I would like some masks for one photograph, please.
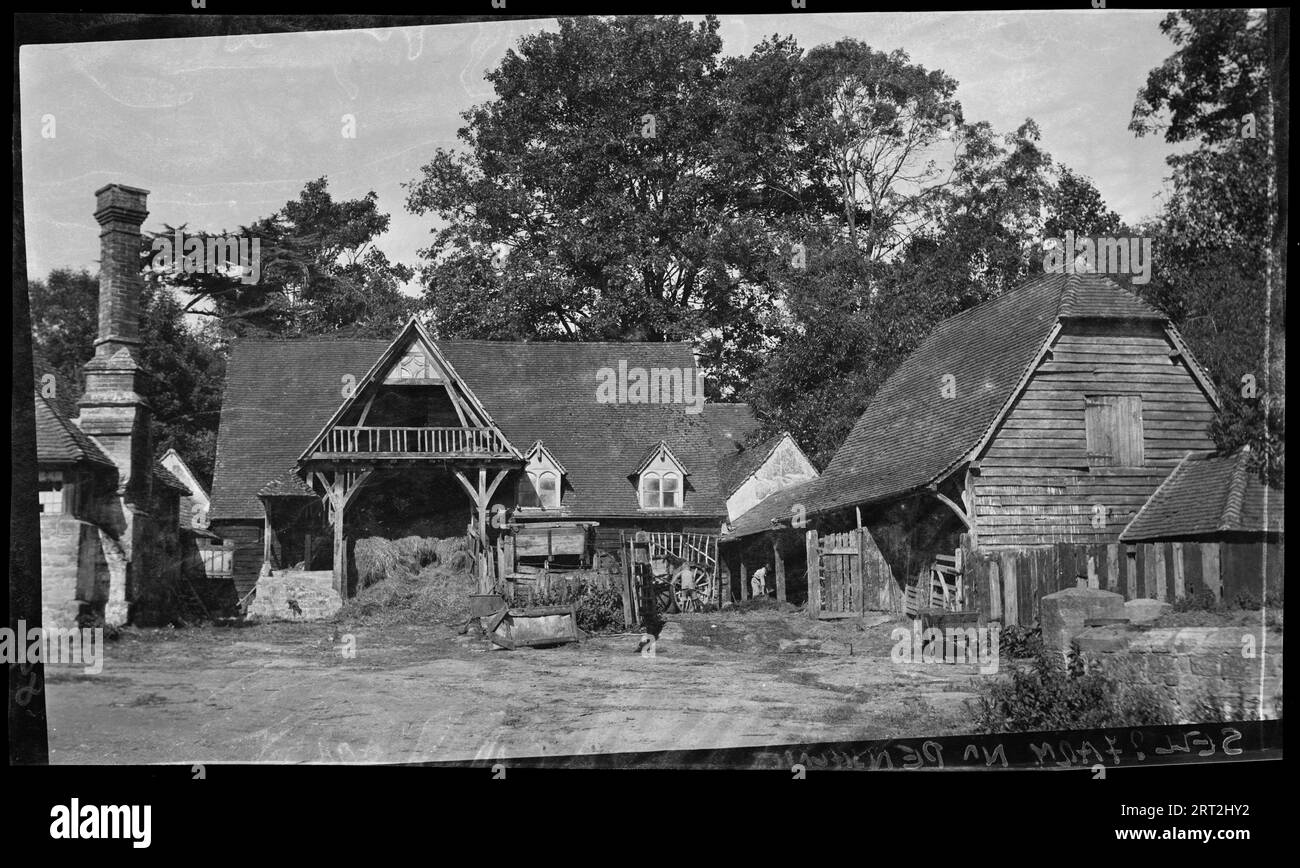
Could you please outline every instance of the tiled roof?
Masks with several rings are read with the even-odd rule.
[[[789,527],[796,507],[802,505],[807,513],[811,514],[813,504],[819,496],[820,478],[814,478],[800,484],[775,492],[735,519],[724,539],[732,539],[771,530],[779,525]]]
[[[183,495],[188,496],[193,494],[189,486],[180,479],[161,463],[156,463],[153,469],[155,483],[156,482],[178,491]]]
[[[764,463],[786,436],[782,433],[748,447],[737,449],[724,457],[721,471],[724,492],[728,495],[733,494],[741,484]]]
[[[294,496],[314,496],[315,492],[296,472],[292,467],[262,486],[257,493],[259,497]]]
[[[438,340],[437,346],[517,449],[526,449],[539,438],[568,471],[564,508],[566,516],[640,516],[635,481],[629,477],[634,460],[663,439],[691,473],[684,499],[686,517],[725,515],[725,499],[718,482],[718,455],[725,444],[715,441],[715,430],[745,427],[738,421],[747,410],[728,409],[689,415],[681,404],[602,404],[595,401],[600,370],[625,360],[628,366],[694,368],[694,356],[686,343],[546,343]],[[211,510],[213,519],[261,518],[262,508],[256,497],[268,483],[279,480],[341,405],[344,375],[361,380],[390,343],[382,340],[244,340],[236,345],[229,359],[217,447]]]
[[[1171,473],[1146,502],[1119,537],[1123,542],[1130,542],[1212,535],[1220,533],[1250,533],[1279,532],[1283,531],[1284,491],[1265,485],[1249,465],[1249,453],[1243,451],[1233,456],[1216,456],[1206,453],[1190,453]]]
[[[1164,316],[1102,275],[1046,274],[938,324],[883,384],[821,476],[820,496],[810,508],[822,512],[850,505],[884,501],[924,487],[946,475],[988,433],[1060,317],[1165,320]],[[949,374],[956,397],[943,397],[941,391]]]
[[[50,400],[37,393],[35,399],[38,462],[63,464],[87,462],[116,470],[116,465],[88,435],[56,409]]]
[[[1142,319],[1164,321],[1167,317],[1134,295],[1105,277],[1094,275],[1076,275],[1074,280],[1066,281],[1066,287],[1061,300],[1059,316],[1063,318]]]
[[[56,408],[52,401],[44,397],[38,392],[35,396],[38,464],[68,464],[85,463],[116,471],[118,466],[102,450],[94,440]],[[186,495],[191,493],[189,487],[160,463],[155,463],[152,469],[155,482]]]
[[[704,416],[720,448],[729,444],[735,449],[741,449],[757,435],[760,425],[748,403],[720,403],[705,404]]]

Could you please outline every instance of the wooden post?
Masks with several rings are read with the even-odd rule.
[[[1106,589],[1123,594],[1123,586],[1120,573],[1120,544],[1112,543],[1107,546],[1107,576]]]
[[[1018,625],[1020,621],[1019,616],[1019,592],[1017,570],[1017,561],[1014,554],[1003,554],[1001,565],[1001,573],[1004,597],[1004,607],[1005,625]]]
[[[988,565],[988,597],[989,601],[988,608],[989,612],[988,616],[990,621],[1001,622],[1003,617],[1002,604],[1002,592],[999,565],[996,561],[990,561]]]
[[[1200,543],[1202,566],[1203,585],[1214,594],[1216,600],[1220,600],[1222,596],[1222,575],[1220,569],[1220,548],[1218,543]]]
[[[1133,546],[1133,552],[1131,556],[1126,550],[1125,557],[1125,596],[1127,600],[1137,599],[1137,569],[1136,546]]]
[[[1175,541],[1172,545],[1172,552],[1174,587],[1174,596],[1176,600],[1183,600],[1186,595],[1186,586],[1184,566],[1184,545]]]
[[[480,593],[487,594],[492,592],[492,579],[489,566],[487,524],[486,518],[487,510],[487,493],[486,468],[480,467],[478,473],[478,491],[477,504],[479,543],[480,584]]]
[[[269,512],[269,504],[263,499],[264,517],[264,544],[263,549],[264,569],[270,567],[272,555],[272,543],[271,539],[272,527]]]
[[[718,562],[720,579],[719,594],[719,606],[729,604],[733,601],[731,585],[732,581],[732,577],[729,564],[726,560],[722,559],[719,552]]]
[[[779,535],[773,535],[772,541],[774,561],[776,592],[776,597],[779,602],[786,602],[787,598],[786,581],[784,563],[780,549],[779,540]]]
[[[343,518],[344,514],[344,506],[341,491],[341,483],[336,482],[331,496],[333,528],[333,584],[341,599],[347,600],[346,553]]]
[[[626,546],[622,546],[622,559],[624,563],[623,611],[625,622],[625,629],[631,630],[635,623],[634,601],[633,560],[632,542],[628,540]]]
[[[748,600],[750,596],[748,573],[743,557],[743,550],[742,552],[740,570],[741,581],[740,582],[740,600]]]
[[[1152,595],[1152,585],[1154,582],[1154,598],[1161,601],[1166,600],[1166,574],[1163,542],[1148,545],[1146,565],[1147,581],[1147,594]]]
[[[810,618],[816,620],[820,617],[821,606],[820,563],[817,530],[808,530],[805,537],[807,565],[807,611]]]

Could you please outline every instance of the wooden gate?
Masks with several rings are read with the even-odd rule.
[[[821,535],[815,530],[809,530],[806,535],[808,590],[807,614],[814,619],[854,617],[868,611],[901,612],[902,598],[891,569],[868,531],[864,527],[851,531]]]

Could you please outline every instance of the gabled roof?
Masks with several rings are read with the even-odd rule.
[[[431,354],[433,364],[444,369],[449,380],[445,385],[448,390],[455,390],[454,402],[464,401],[468,406],[470,419],[462,422],[493,428],[498,427],[478,398],[457,373],[451,363],[439,350],[436,344],[413,315],[397,336],[388,345],[364,376],[356,383],[352,393],[341,402],[332,416],[298,457],[300,462],[306,460],[324,439],[328,431],[340,422],[346,413],[369,389],[376,386],[381,377],[386,376],[408,350],[417,343],[424,352]],[[522,459],[522,455],[507,439],[507,450],[515,457]]]
[[[35,396],[35,406],[38,464],[67,465],[84,464],[97,469],[114,472],[118,470],[116,463],[106,455],[94,440],[56,408],[54,404],[38,392]],[[189,486],[170,472],[161,462],[155,462],[151,469],[155,482],[186,495],[191,493]]]
[[[64,464],[87,463],[116,471],[117,466],[88,435],[56,409],[50,400],[37,393],[35,399],[38,462]]]
[[[642,457],[636,464],[630,475],[638,476],[653,462],[662,454],[680,469],[684,475],[689,475],[690,471],[680,459],[676,456],[668,445],[666,440],[661,440],[644,453]]]
[[[169,472],[172,477],[186,488],[189,495],[201,497],[206,499],[208,495],[205,489],[197,479],[192,470],[175,448],[169,448],[159,461],[160,465]]]
[[[816,477],[805,482],[774,492],[731,522],[725,538],[729,539],[756,534],[782,527],[790,527],[795,509],[801,505],[809,516],[820,493],[821,477]]]
[[[1121,541],[1132,542],[1213,535],[1221,533],[1251,533],[1282,532],[1284,523],[1284,491],[1266,485],[1249,465],[1250,453],[1243,450],[1232,456],[1215,456],[1211,453],[1189,453],[1160,485],[1130,522],[1120,536]]]
[[[821,495],[814,504],[817,512],[896,498],[942,480],[990,434],[1030,375],[1032,363],[1041,355],[1061,319],[1144,320],[1167,325],[1166,317],[1104,276],[1091,274],[1046,274],[938,324],[882,385],[822,475]],[[1214,401],[1213,387],[1176,335],[1167,329],[1191,370]],[[954,377],[955,397],[940,396],[947,375]]]
[[[681,404],[603,404],[595,402],[600,370],[625,360],[629,366],[694,368],[695,358],[687,343],[593,343],[460,341],[437,340],[437,348],[476,395],[509,440],[517,444],[544,440],[547,450],[568,469],[565,509],[572,516],[642,516],[634,483],[628,479],[630,460],[663,440],[692,471],[691,488],[682,515],[715,517],[727,514],[717,469],[719,454],[732,446],[716,441],[712,423],[718,418],[707,403],[702,414],[689,414]],[[286,472],[339,408],[343,374],[362,377],[391,343],[384,340],[310,338],[301,340],[241,340],[234,345],[228,364],[218,440],[211,509],[212,520],[261,519],[264,514],[257,493]],[[733,408],[721,414],[740,416]]]
[[[562,475],[569,473],[561,462],[547,449],[543,441],[539,439],[533,443],[531,447],[524,453],[525,458],[531,459],[534,452],[539,452],[547,462],[554,466],[557,471]]]
[[[768,461],[782,442],[788,439],[793,446],[811,467],[812,463],[789,432],[782,432],[752,446],[742,448],[725,457],[722,464],[723,488],[728,496],[734,493],[742,484]]]

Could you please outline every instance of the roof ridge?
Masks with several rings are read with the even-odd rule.
[[[1219,530],[1226,531],[1239,530],[1242,525],[1242,509],[1248,484],[1247,461],[1247,453],[1243,450],[1232,457],[1232,468],[1229,483],[1226,490],[1220,519]]]

